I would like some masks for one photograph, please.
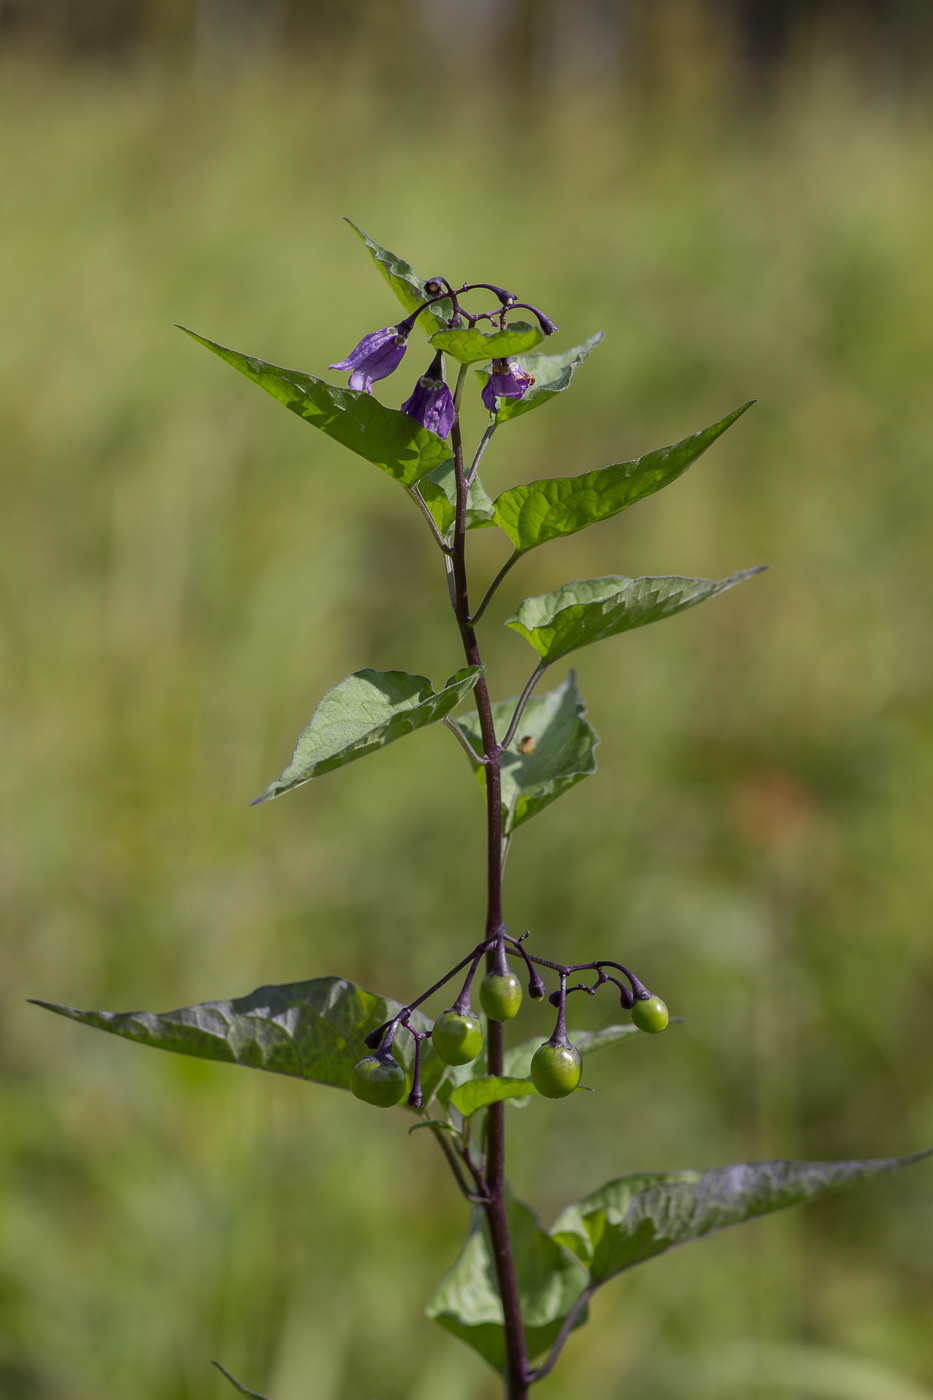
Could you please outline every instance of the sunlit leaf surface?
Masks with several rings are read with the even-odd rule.
[[[674,444],[654,451],[636,460],[613,465],[574,477],[545,478],[511,488],[500,495],[495,502],[495,519],[520,553],[551,540],[568,536],[590,525],[609,518],[674,481],[696,461],[718,437],[752,405],[749,401],[712,426]]]
[[[421,426],[407,414],[384,406],[372,394],[334,386],[309,374],[282,368],[222,346],[181,326],[186,334],[209,349],[300,417],[368,461],[379,467],[405,486],[410,486],[450,455],[450,449],[443,439]]]
[[[465,698],[482,674],[482,667],[461,668],[437,693],[427,678],[397,671],[381,672],[367,669],[351,674],[323,695],[307,727],[300,736],[289,765],[256,801],[268,801],[308,781],[380,749],[411,732],[443,719]]]

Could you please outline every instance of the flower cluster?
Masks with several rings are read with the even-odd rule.
[[[545,334],[551,336],[559,327],[536,308],[517,302],[512,294],[490,284],[464,284],[460,293],[486,287],[496,293],[501,305],[500,312],[473,315],[460,308],[457,294],[444,278],[435,278],[424,285],[429,298],[401,323],[366,334],[345,359],[330,365],[330,369],[350,371],[349,389],[371,394],[373,383],[388,377],[398,368],[406,352],[411,331],[418,316],[435,302],[449,299],[453,312],[447,323],[451,327],[462,324],[464,319],[471,326],[486,318],[503,329],[506,308],[525,306],[535,314]],[[427,370],[418,380],[411,395],[401,406],[401,410],[427,429],[446,439],[452,430],[458,412],[444,377],[443,353],[438,351]],[[482,391],[483,402],[491,413],[497,413],[500,399],[522,399],[535,380],[514,358],[493,359],[492,371]]]

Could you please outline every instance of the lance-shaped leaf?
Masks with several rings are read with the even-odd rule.
[[[387,473],[406,487],[410,486],[450,455],[450,448],[442,438],[422,427],[407,414],[384,406],[370,394],[334,386],[314,376],[282,368],[222,346],[185,328],[179,327],[304,420]]]
[[[418,488],[442,535],[446,536],[453,525],[456,513],[456,477],[454,460],[451,456],[419,481]],[[467,497],[466,529],[476,529],[494,526],[493,503],[477,476],[470,485]]]
[[[714,1170],[630,1174],[611,1181],[578,1204],[565,1209],[550,1232],[587,1264],[594,1284],[679,1245],[789,1206],[814,1200],[919,1161],[933,1154],[932,1149],[902,1157],[872,1160],[827,1162],[772,1161],[738,1164]]]
[[[600,738],[586,719],[586,705],[577,687],[575,670],[571,670],[563,683],[552,691],[532,697],[525,708],[519,727],[519,738],[533,740],[525,752],[511,746],[501,757],[503,832],[507,835],[596,769],[595,750]],[[497,737],[502,741],[507,733],[518,697],[492,705]],[[457,718],[457,722],[478,751],[483,747],[478,717],[471,713]],[[485,766],[472,764],[481,786],[485,793]]]
[[[717,581],[673,576],[630,578],[622,576],[573,581],[550,593],[526,599],[506,625],[526,638],[545,662],[549,664],[586,645],[672,616],[734,587],[762,571],[763,565]]]
[[[538,1356],[553,1344],[565,1319],[589,1283],[587,1270],[574,1255],[541,1229],[536,1214],[527,1205],[510,1197],[507,1207],[522,1312],[530,1359]],[[482,1211],[475,1212],[469,1236],[460,1257],[441,1282],[426,1310],[439,1324],[477,1350],[497,1371],[504,1372],[506,1361],[503,1316],[490,1242]],[[582,1311],[578,1325],[587,1319]]]
[[[377,244],[350,220],[346,220],[364,243],[371,255],[376,266],[405,309],[410,312],[430,298],[425,289],[425,282],[406,261]],[[446,322],[452,315],[452,305],[448,298],[421,313],[416,323],[429,335],[434,331],[445,328]]]
[[[38,1000],[39,1005],[78,1022],[160,1049],[199,1058],[237,1064],[348,1090],[351,1072],[357,1061],[370,1053],[364,1037],[397,1014],[401,1004],[337,977],[324,977],[298,983],[261,987],[248,996],[222,1001],[209,1001],[166,1013],[82,1011]],[[426,1101],[438,1083],[445,1068],[434,1053],[430,1040],[422,1042],[422,1080]],[[413,1067],[413,1039],[402,1029],[395,1038],[395,1055],[410,1074]],[[433,1022],[416,1010],[410,1019],[416,1030],[430,1032]]]
[[[553,539],[568,536],[590,525],[609,518],[674,481],[695,462],[710,445],[751,406],[751,400],[707,429],[636,460],[613,465],[580,476],[542,479],[508,489],[495,501],[495,521],[509,537],[518,553],[522,553]]]
[[[544,336],[539,326],[522,321],[508,323],[504,329],[485,333],[476,327],[467,326],[439,331],[430,337],[432,346],[448,353],[463,364],[470,364],[495,358],[510,358],[528,351],[543,340]]]
[[[520,366],[534,377],[535,383],[522,399],[501,399],[496,421],[500,424],[515,418],[549,401],[569,386],[576,368],[604,338],[604,332],[598,332],[586,341],[559,354],[549,355],[541,353],[520,355],[516,357]],[[481,386],[485,385],[491,373],[490,368],[476,372]]]
[[[437,693],[427,678],[398,671],[382,672],[366,669],[352,674],[326,692],[317,706],[307,728],[300,735],[290,764],[254,803],[268,801],[300,785],[377,750],[422,727],[443,720],[472,689],[482,673],[482,666],[460,669]]]

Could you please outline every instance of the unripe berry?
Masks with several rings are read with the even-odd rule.
[[[504,973],[494,971],[485,975],[480,988],[480,1001],[483,1009],[491,1020],[502,1022],[512,1019],[518,1012],[522,999],[522,989],[518,978],[511,970]]]
[[[483,1046],[483,1030],[478,1017],[471,1012],[460,1013],[453,1009],[448,1009],[436,1020],[432,1034],[432,1043],[439,1058],[448,1065],[460,1065],[467,1064],[476,1058]]]
[[[582,1071],[582,1058],[579,1051],[570,1043],[562,1045],[547,1041],[536,1051],[531,1063],[531,1078],[540,1095],[551,1098],[561,1098],[573,1092],[578,1086]]]
[[[351,1091],[358,1098],[375,1106],[387,1108],[399,1103],[406,1092],[407,1080],[405,1072],[389,1051],[383,1051],[364,1058],[355,1065],[351,1074]]]
[[[632,1009],[632,1020],[637,1027],[644,1032],[651,1033],[660,1033],[666,1028],[669,1022],[669,1013],[666,1004],[655,994],[646,999],[636,1000]]]

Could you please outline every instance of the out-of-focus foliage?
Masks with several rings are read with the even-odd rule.
[[[602,328],[607,338],[556,403],[496,434],[482,467],[486,489],[598,468],[673,441],[753,395],[762,400],[680,481],[616,519],[533,553],[511,572],[483,622],[496,700],[522,689],[529,649],[502,625],[521,599],[576,577],[676,573],[714,578],[759,561],[773,571],[710,606],[581,653],[580,683],[600,738],[599,771],[518,833],[509,859],[507,918],[561,956],[622,956],[687,1024],[592,1061],[593,1093],[528,1105],[514,1134],[513,1185],[549,1226],[562,1207],[622,1173],[782,1156],[803,1159],[886,1156],[933,1143],[932,788],[933,784],[933,403],[929,392],[933,314],[933,134],[924,118],[877,107],[826,73],[765,117],[718,102],[715,65],[653,107],[569,96],[521,124],[446,87],[443,122],[414,91],[390,94],[354,70],[275,70],[226,82],[29,72],[0,73],[0,266],[2,861],[0,1180],[0,1392],[6,1400],[184,1400],[230,1393],[210,1357],[274,1400],[478,1400],[491,1394],[480,1363],[420,1313],[462,1243],[466,1215],[431,1136],[325,1088],[164,1055],[49,1018],[24,997],[117,1010],[169,1008],[335,973],[399,999],[425,986],[475,934],[482,909],[483,799],[452,736],[438,725],[267,807],[248,808],[329,686],[363,666],[444,677],[461,665],[439,555],[421,516],[384,475],[286,413],[172,328],[175,321],[315,375],[398,308],[342,213],[424,271],[518,286],[559,321],[565,347]],[[876,1381],[886,1400],[932,1389],[933,1183],[925,1166],[843,1198],[757,1224],[651,1263],[602,1294],[541,1399],[806,1394]],[[489,579],[506,557],[498,531],[470,535],[478,580]],[[517,1043],[550,1031],[550,1009],[526,1002],[508,1035]],[[376,389],[398,408],[430,353]],[[581,997],[593,1027],[620,1014]]]

